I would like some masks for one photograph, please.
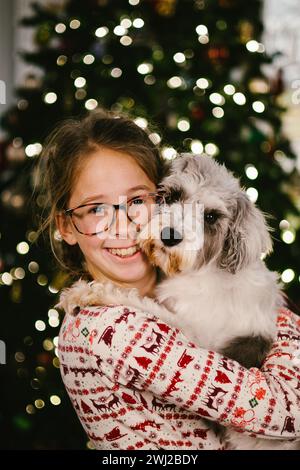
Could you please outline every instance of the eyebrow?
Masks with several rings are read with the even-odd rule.
[[[150,187],[146,185],[138,185],[127,190],[127,193],[132,193],[138,190],[146,190],[150,191]],[[80,204],[81,205],[82,205],[91,201],[102,198],[105,198],[105,195],[101,194],[97,194],[97,195],[90,196],[82,201]]]

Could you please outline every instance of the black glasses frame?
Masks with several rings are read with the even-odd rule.
[[[70,216],[72,222],[76,230],[81,234],[88,236],[93,236],[104,232],[108,230],[114,222],[116,210],[122,209],[126,211],[126,214],[128,218],[131,222],[135,222],[129,217],[127,208],[128,202],[144,197],[142,196],[137,196],[124,203],[119,204],[97,203],[98,202],[84,204],[71,208],[64,210],[65,215]],[[74,211],[77,209],[84,207],[96,205],[102,205],[100,204],[107,205],[108,205],[114,208],[114,214],[111,222],[107,229],[97,232],[90,234],[85,233],[80,231],[77,227],[74,221],[72,216]],[[153,193],[149,192],[144,196],[149,196],[160,197],[162,201],[163,200],[163,196],[158,192]]]

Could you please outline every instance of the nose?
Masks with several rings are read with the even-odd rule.
[[[160,236],[162,241],[164,245],[169,247],[178,245],[182,240],[182,236],[181,235],[178,231],[171,227],[164,227],[161,232]]]
[[[127,239],[128,237],[128,220],[125,207],[121,206],[118,210],[115,211],[114,223],[113,221],[110,232],[118,238],[123,239]]]

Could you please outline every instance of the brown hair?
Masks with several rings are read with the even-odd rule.
[[[135,161],[153,183],[157,185],[166,173],[168,166],[161,156],[159,149],[149,136],[151,131],[142,129],[130,117],[113,113],[109,111],[99,109],[82,117],[66,119],[58,124],[46,139],[44,147],[37,164],[35,188],[33,194],[38,194],[36,201],[42,209],[36,219],[38,226],[36,241],[42,233],[47,245],[50,241],[51,251],[62,268],[73,277],[91,278],[86,268],[83,255],[78,245],[70,245],[57,237],[55,217],[57,213],[67,209],[74,182],[87,156],[99,146],[102,146],[125,152],[133,157]]]

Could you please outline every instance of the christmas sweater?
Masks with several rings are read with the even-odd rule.
[[[260,369],[245,369],[240,364],[213,351],[207,351],[196,346],[177,329],[167,325],[149,312],[145,312],[121,305],[79,307],[77,316],[65,315],[60,331],[58,345],[61,373],[64,384],[83,427],[97,450],[171,449],[199,449],[214,450],[223,448],[222,443],[209,425],[207,420],[211,420],[257,437],[279,439],[300,438],[300,318],[286,308],[279,309],[277,322],[278,328],[277,339]]]

